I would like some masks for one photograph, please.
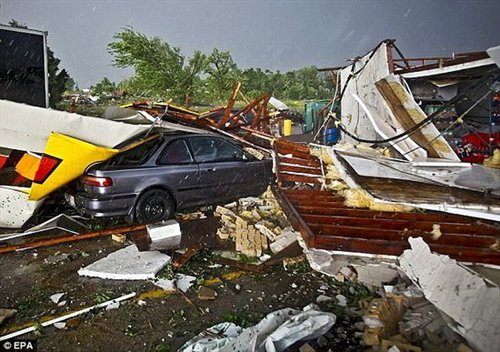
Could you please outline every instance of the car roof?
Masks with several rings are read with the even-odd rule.
[[[195,137],[217,137],[222,138],[230,142],[234,142],[231,139],[216,133],[209,131],[202,133],[196,133],[184,131],[175,130],[167,129],[160,127],[155,127],[150,130],[144,131],[134,136],[115,146],[116,149],[121,149],[134,143],[139,141],[147,136],[160,135],[160,140],[172,139],[180,136]]]

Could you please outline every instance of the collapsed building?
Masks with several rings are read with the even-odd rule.
[[[173,104],[140,101],[122,106],[131,113],[112,121],[33,107],[8,101],[0,101],[1,122],[0,193],[1,227],[20,228],[52,193],[83,174],[88,166],[122,152],[116,146],[128,139],[154,127],[191,132],[211,131],[238,141],[259,158],[271,157],[274,162],[275,181],[272,185],[272,192],[294,230],[300,233],[304,251],[326,250],[328,254],[395,259],[404,253],[405,260],[411,261],[415,252],[436,262],[445,255],[460,262],[496,266],[500,265],[500,186],[498,118],[499,68],[499,46],[486,52],[457,55],[451,58],[403,58],[393,40],[386,40],[347,67],[329,69],[337,89],[332,101],[323,110],[323,121],[317,121],[316,131],[336,130],[340,138],[332,145],[316,144],[312,134],[308,143],[300,143],[281,135],[279,127],[286,115],[279,110],[271,112],[268,106],[271,96],[265,93],[250,102],[241,92],[241,83],[236,84],[226,106],[199,113]],[[267,248],[267,238],[279,236],[271,229],[261,230],[258,225],[225,208],[217,208],[225,226],[218,230],[219,237],[227,240],[236,238],[236,250],[252,256]],[[480,350],[488,350],[488,339],[492,339],[495,326],[478,334],[473,328],[479,317],[465,318],[437,295],[434,303],[462,325],[457,329]],[[430,291],[429,298],[436,296],[423,268],[404,262],[406,270],[414,281],[422,280],[422,288]],[[230,233],[233,225],[257,240],[258,246],[249,248],[240,237]],[[112,230],[60,238],[57,243],[113,234]],[[48,241],[0,248],[4,252],[48,245],[56,242]],[[130,227],[128,232],[145,232],[145,226]],[[496,291],[484,284],[479,289],[490,295]],[[238,96],[246,102],[243,108],[234,108]],[[446,280],[447,266],[443,265],[441,279]],[[471,282],[477,279],[461,272]],[[264,207],[275,203],[267,198]]]

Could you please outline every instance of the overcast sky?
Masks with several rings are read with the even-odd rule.
[[[149,36],[158,36],[172,45],[180,47],[185,55],[189,57],[196,48],[208,54],[214,47],[230,51],[239,68],[258,67],[283,71],[314,65],[320,67],[346,65],[344,59],[362,55],[386,38],[396,38],[398,46],[407,57],[449,55],[453,52],[481,51],[500,44],[500,0],[405,0],[277,1],[228,1],[108,0],[104,1],[88,0],[0,0],[0,23],[6,24],[13,18],[31,28],[48,31],[48,44],[61,60],[60,67],[65,68],[82,88],[95,84],[105,76],[117,82],[130,75],[131,71],[111,67],[112,58],[106,49],[114,34],[126,25]]]

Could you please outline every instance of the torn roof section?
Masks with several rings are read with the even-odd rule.
[[[385,40],[364,56],[356,58],[350,66],[336,69],[324,69],[336,72],[335,80],[341,80],[337,99],[340,103],[340,128],[344,134],[342,141],[353,144],[392,146],[399,157],[410,161],[429,157],[453,160],[464,160],[462,145],[470,143],[476,132],[487,134],[497,133],[487,129],[494,124],[488,121],[489,103],[497,91],[498,79],[500,72],[495,60],[500,61],[499,47],[492,48],[485,52],[458,54],[451,58],[404,58],[392,40]],[[482,141],[486,136],[479,134],[479,142],[472,140],[472,148],[487,148],[488,141]],[[495,148],[495,138],[489,144],[490,152]],[[398,53],[402,58],[394,58]]]

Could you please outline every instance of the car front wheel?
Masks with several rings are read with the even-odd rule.
[[[152,189],[145,192],[138,201],[135,208],[135,213],[137,222],[142,223],[151,223],[166,220],[172,218],[174,214],[174,206],[173,201],[168,192],[160,189]]]

